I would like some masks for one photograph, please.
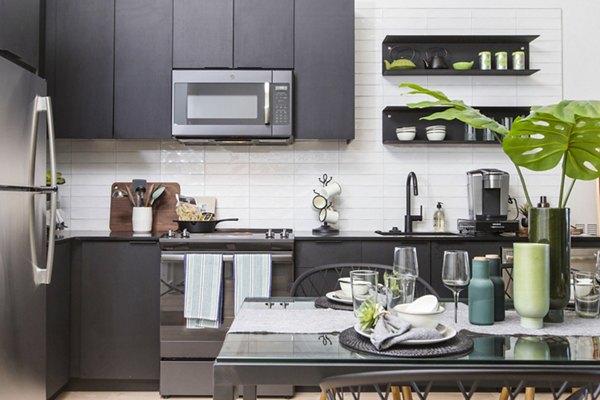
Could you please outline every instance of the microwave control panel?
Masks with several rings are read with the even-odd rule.
[[[273,86],[273,109],[272,113],[273,117],[273,125],[290,125],[290,105],[289,84],[283,83],[274,83]]]

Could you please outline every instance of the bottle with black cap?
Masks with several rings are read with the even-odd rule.
[[[443,202],[438,202],[436,208],[438,209],[434,212],[433,219],[433,231],[436,232],[444,232],[445,230],[445,215],[444,211],[442,207]]]
[[[540,200],[538,204],[537,205],[538,208],[549,208],[550,206],[549,202],[547,201],[547,197],[545,196],[540,196]]]

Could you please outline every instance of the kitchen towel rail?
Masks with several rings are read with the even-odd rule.
[[[190,252],[178,254],[167,254],[163,252],[161,255],[161,261],[166,262],[183,262],[185,254],[190,254]],[[267,253],[271,254],[273,261],[284,261],[293,259],[293,255],[287,252],[283,254],[275,253]],[[232,262],[234,255],[232,254],[223,254],[223,262]],[[246,254],[255,254],[250,252]]]

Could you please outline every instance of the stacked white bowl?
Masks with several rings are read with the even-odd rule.
[[[416,126],[411,126],[407,127],[402,127],[396,128],[396,133],[398,140],[403,141],[409,141],[414,139],[416,135]]]
[[[434,126],[430,126],[426,127],[426,132],[428,140],[433,141],[439,141],[444,140],[444,139],[446,135],[446,126],[444,125],[432,125]]]

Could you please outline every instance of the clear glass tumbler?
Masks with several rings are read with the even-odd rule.
[[[362,304],[367,301],[378,302],[377,294],[378,272],[370,270],[355,270],[350,272],[353,306],[355,316],[358,316],[358,311]]]
[[[595,273],[578,271],[573,273],[573,283],[575,306],[576,313],[579,317],[586,318],[597,318],[600,311],[600,293],[598,281],[596,279]]]

